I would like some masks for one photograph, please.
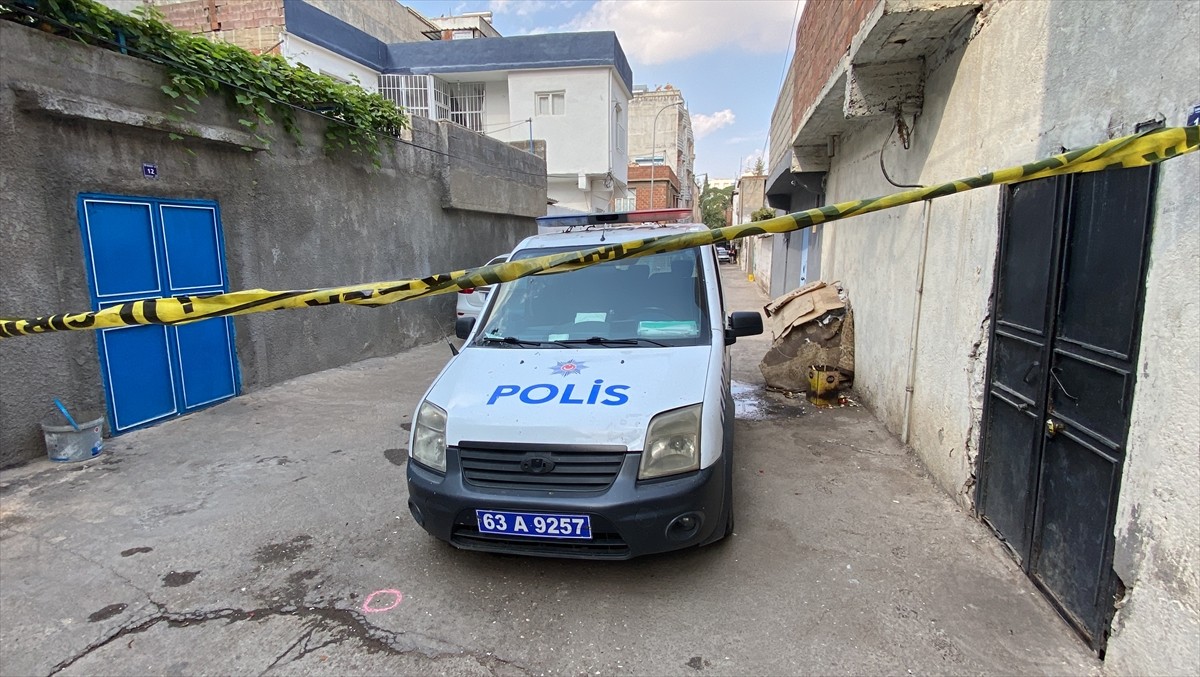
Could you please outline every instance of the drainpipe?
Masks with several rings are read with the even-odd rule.
[[[931,206],[931,200],[925,200],[924,205],[921,238],[921,247],[919,256],[912,322],[910,334],[909,351],[909,367],[905,390],[903,430],[901,436],[901,443],[907,445],[909,442],[913,399],[917,362],[917,345],[919,333],[928,241]]]

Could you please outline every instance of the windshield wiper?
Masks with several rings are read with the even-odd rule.
[[[483,342],[492,342],[523,346],[540,346],[544,343],[537,341],[524,340],[513,336],[502,337],[496,336],[483,336],[480,340]]]
[[[612,339],[598,336],[594,336],[587,339],[564,340],[557,342],[563,344],[578,344],[601,345],[637,345],[643,342],[666,348],[666,344],[644,338],[632,338]]]

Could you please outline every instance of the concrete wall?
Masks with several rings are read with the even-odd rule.
[[[0,176],[0,316],[23,317],[90,308],[76,207],[77,194],[87,192],[217,200],[221,208],[231,288],[285,289],[410,278],[477,265],[537,231],[532,217],[545,212],[545,165],[535,156],[443,123],[414,120],[413,141],[441,153],[400,144],[385,153],[380,171],[361,158],[326,154],[321,147],[325,122],[305,114],[299,118],[306,142],[300,147],[287,138],[276,139],[270,151],[245,152],[240,145],[256,145],[219,98],[204,102],[196,129],[209,140],[171,141],[166,132],[176,128],[161,118],[163,70],[153,64],[0,21],[0,148],[27,150],[4,155]],[[243,390],[252,390],[303,374],[395,352],[446,335],[453,319],[453,294],[377,308],[337,307],[270,313],[234,319]],[[73,332],[0,341],[0,467],[45,454],[37,424],[56,396],[77,409],[103,411],[104,403],[94,333]],[[158,164],[157,180],[142,178],[142,162]]]
[[[924,108],[914,127],[912,148],[906,152],[893,141],[884,151],[888,172],[900,183],[930,183],[980,173],[1133,132],[1136,123],[1164,116],[1166,125],[1182,125],[1197,96],[1195,74],[1200,68],[1200,6],[1193,2],[1055,2],[991,2],[966,31],[927,59]],[[1194,672],[1200,658],[1200,579],[1197,548],[1200,536],[1200,398],[1197,379],[1200,345],[1197,216],[1200,211],[1200,157],[1193,155],[1160,166],[1139,368],[1117,523],[1116,569],[1129,590],[1108,645],[1107,669],[1118,674],[1177,674]],[[910,442],[938,482],[965,505],[971,505],[987,353],[988,316],[996,251],[1000,189],[990,188],[932,201]],[[856,389],[892,432],[901,430],[923,205],[913,205],[826,226],[823,279],[844,281],[856,311]],[[894,192],[879,172],[879,153],[892,122],[869,123],[843,136],[828,177],[828,203]]]
[[[422,42],[430,40],[422,31],[436,30],[437,26],[431,24],[422,16],[400,3],[390,0],[303,0],[309,4],[387,43],[408,42]],[[227,2],[237,2],[246,0],[223,0]]]
[[[761,236],[751,236],[748,247],[752,247],[752,261],[748,264],[753,268],[749,271],[754,277],[754,281],[764,293],[769,295],[770,287],[773,254],[775,235],[765,235]]]
[[[761,175],[746,175],[739,178],[738,183],[737,209],[734,215],[734,224],[750,222],[752,213],[766,206],[765,187],[766,177]]]

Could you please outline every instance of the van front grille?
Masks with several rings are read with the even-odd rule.
[[[466,483],[481,487],[512,489],[567,491],[601,491],[610,486],[620,471],[626,455],[625,450],[596,450],[564,451],[560,449],[547,450],[523,448],[459,446],[458,453]]]

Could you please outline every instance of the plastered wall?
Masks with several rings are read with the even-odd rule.
[[[841,138],[828,176],[827,203],[897,192],[878,171],[881,147],[889,173],[897,182],[927,184],[980,173],[1133,132],[1138,123],[1155,119],[1181,126],[1200,95],[1194,75],[1200,71],[1200,6],[1193,2],[1018,2],[990,1],[976,20],[927,59],[924,109],[914,125],[912,148],[903,151],[894,139],[884,148],[891,120],[869,123]],[[1113,626],[1104,669],[1114,674],[1193,674],[1200,659],[1200,574],[1197,567],[1200,533],[1200,243],[1196,226],[1200,212],[1200,157],[1193,155],[1164,163],[1159,170],[1137,383],[1115,531],[1115,569],[1129,590]],[[932,201],[909,442],[940,485],[968,508],[972,505],[1001,189],[989,188]],[[924,205],[911,205],[826,226],[822,277],[845,282],[856,311],[856,388],[890,430],[901,433]]]

